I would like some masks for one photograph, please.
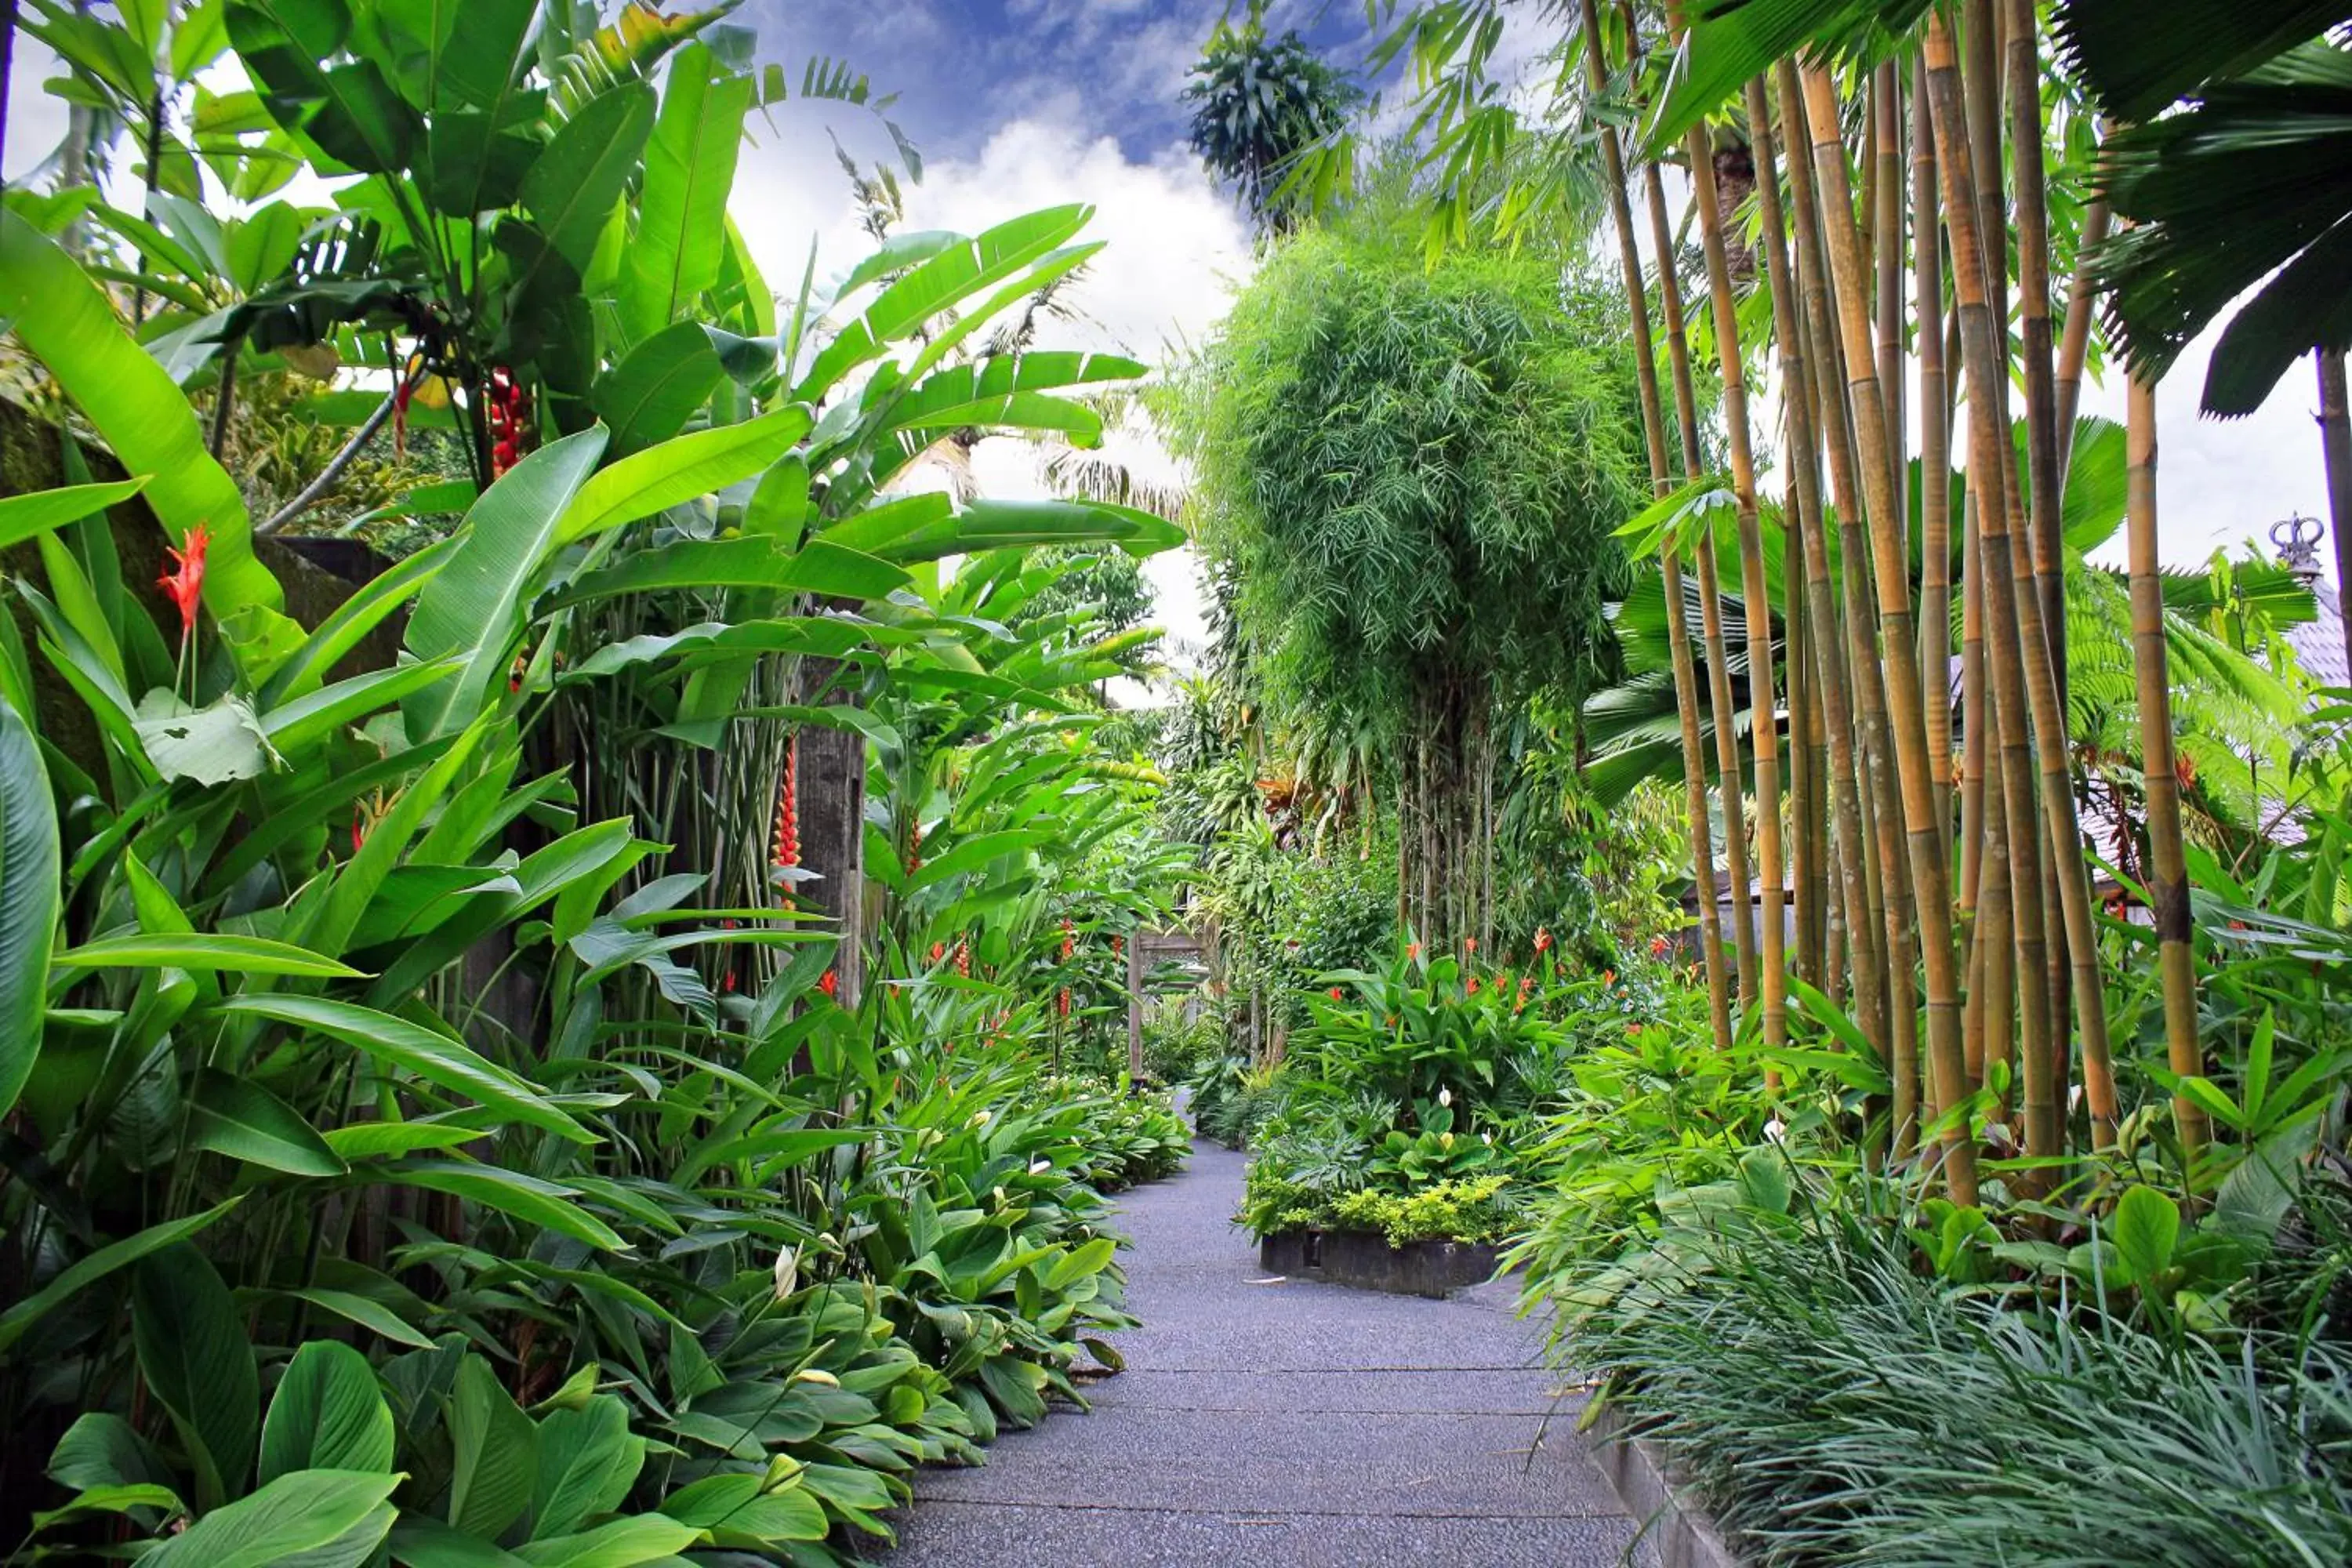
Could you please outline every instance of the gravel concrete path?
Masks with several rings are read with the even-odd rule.
[[[1338,1568],[1401,1563],[1448,1568],[1597,1568],[1655,1561],[1571,1432],[1578,1410],[1540,1366],[1538,1333],[1510,1314],[1507,1288],[1482,1287],[1442,1302],[1266,1277],[1245,1235],[1228,1223],[1240,1199],[1245,1157],[1201,1142],[1185,1173],[1124,1198],[1129,1304],[1146,1326],[1118,1337],[1129,1370],[1091,1388],[1092,1415],[1055,1414],[1033,1431],[1004,1436],[983,1468],[924,1472],[889,1563],[895,1568]]]

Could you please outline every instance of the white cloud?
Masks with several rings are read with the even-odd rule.
[[[1067,299],[1080,319],[1051,324],[1045,341],[1066,346],[1118,350],[1154,364],[1202,338],[1223,314],[1252,264],[1249,233],[1231,202],[1213,186],[1188,151],[1173,146],[1146,163],[1131,159],[1108,136],[1088,136],[1068,120],[1037,115],[1005,124],[971,158],[932,160],[920,184],[906,186],[906,228],[975,233],[1022,214],[1069,202],[1092,202],[1097,213],[1081,237],[1106,245]],[[891,154],[887,136],[870,123],[814,115],[777,121],[782,136],[757,130],[761,144],[744,150],[731,209],[772,286],[789,296],[797,287],[813,236],[818,242],[818,284],[841,277],[872,248],[821,127],[831,125],[855,156],[868,165]],[[1201,600],[1189,550],[1156,556],[1146,566],[1157,594],[1155,617],[1177,645],[1197,644],[1203,634]],[[973,469],[984,493],[1005,499],[1034,499],[1045,494],[1034,449],[1018,440],[984,440],[974,453]],[[1149,431],[1130,426],[1109,433],[1105,453],[1155,481],[1177,478],[1177,466]]]

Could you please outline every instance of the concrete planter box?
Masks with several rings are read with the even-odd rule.
[[[1267,1236],[1261,1243],[1261,1266],[1270,1272],[1364,1289],[1440,1299],[1459,1289],[1485,1282],[1496,1271],[1497,1251],[1493,1246],[1446,1240],[1424,1240],[1394,1248],[1378,1232],[1294,1231]]]
[[[1698,1500],[1695,1490],[1664,1449],[1642,1436],[1640,1425],[1614,1404],[1604,1406],[1580,1435],[1594,1460],[1633,1519],[1644,1521],[1661,1568],[1742,1568],[1743,1559],[1731,1549]]]

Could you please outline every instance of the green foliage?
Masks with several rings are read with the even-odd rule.
[[[1509,1178],[1499,1174],[1433,1184],[1402,1197],[1369,1188],[1343,1195],[1331,1205],[1331,1222],[1339,1228],[1379,1231],[1392,1247],[1427,1239],[1453,1239],[1476,1243],[1493,1243],[1509,1235],[1516,1218],[1516,1207],[1504,1197]]]
[[[1263,26],[1264,0],[1252,0],[1247,18],[1239,28],[1222,18],[1190,74],[1181,98],[1194,106],[1189,135],[1192,149],[1214,175],[1234,186],[1244,205],[1261,224],[1277,233],[1288,228],[1310,199],[1292,188],[1293,167],[1316,144],[1338,132],[1362,100],[1363,93],[1347,76],[1315,55],[1294,29],[1269,40]]]
[[[1378,716],[1394,744],[1433,692],[1467,705],[1547,687],[1575,693],[1606,669],[1603,603],[1622,592],[1624,567],[1612,531],[1637,506],[1630,387],[1622,374],[1612,319],[1594,293],[1563,289],[1551,259],[1533,253],[1454,255],[1431,270],[1396,250],[1391,234],[1370,227],[1300,236],[1272,255],[1185,381],[1176,434],[1195,464],[1200,542],[1239,586],[1238,612],[1260,654],[1269,693],[1286,708]]]

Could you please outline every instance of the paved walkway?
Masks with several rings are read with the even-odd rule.
[[[1124,1199],[1129,1304],[1146,1325],[1118,1339],[1129,1370],[1091,1388],[1092,1415],[1058,1413],[1030,1432],[1006,1434],[983,1468],[923,1472],[892,1568],[1327,1568],[1405,1563],[1442,1568],[1606,1568],[1623,1560],[1636,1531],[1572,1434],[1577,1406],[1559,1398],[1539,1362],[1538,1331],[1511,1316],[1507,1289],[1488,1286],[1442,1302],[1294,1280],[1268,1283],[1244,1235],[1228,1223],[1240,1197],[1245,1157],[1202,1142],[1184,1173]]]

